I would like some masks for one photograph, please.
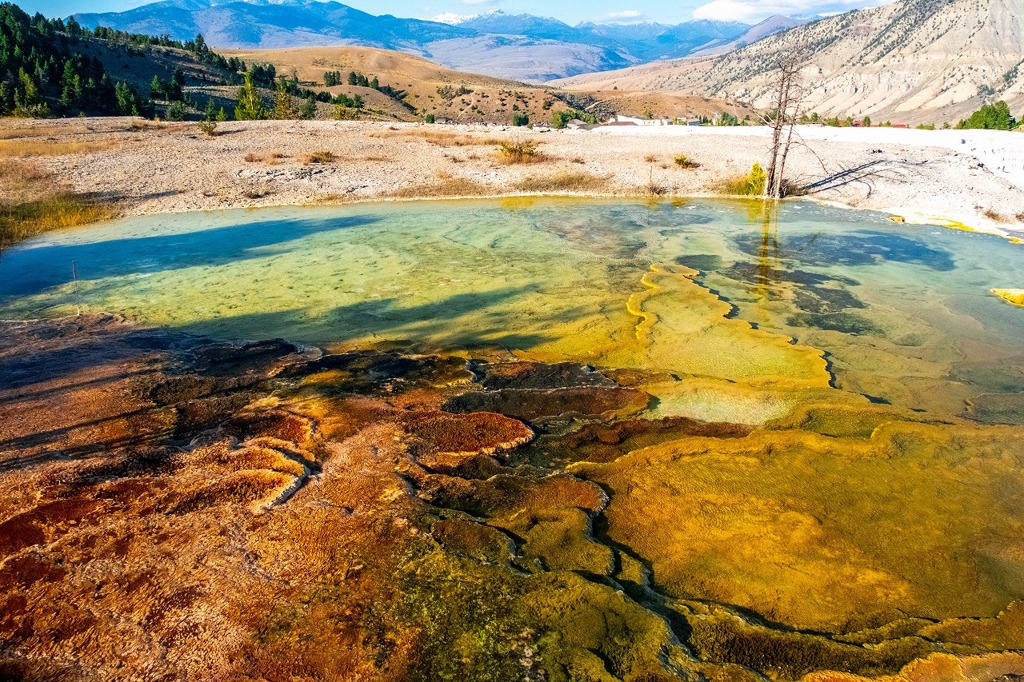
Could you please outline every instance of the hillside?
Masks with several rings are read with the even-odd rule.
[[[879,8],[851,12],[779,33],[718,58],[703,60],[683,60],[557,81],[558,86],[582,90],[611,88],[666,91],[734,98],[763,107],[769,99],[769,82],[773,65],[793,54],[810,53],[800,73],[806,91],[805,108],[823,115],[848,116],[912,123],[956,123],[987,101],[1004,98],[1015,112],[1024,108],[1024,17],[1012,0],[905,0]]]
[[[91,32],[72,21],[48,20],[31,17],[15,5],[3,2],[0,6],[0,116],[31,117],[93,115],[163,115],[169,100],[182,100],[187,87],[229,83],[236,79],[237,62],[231,62],[211,50],[201,41],[178,42],[167,39],[101,29]],[[167,94],[158,93],[158,105],[151,101],[153,79],[167,86]]]
[[[422,58],[399,52],[363,47],[310,47],[273,50],[227,50],[224,54],[242,59],[248,63],[271,63],[280,75],[296,74],[301,82],[313,90],[325,89],[333,94],[361,95],[368,108],[383,112],[385,116],[400,120],[421,120],[430,113],[438,119],[465,122],[486,122],[511,124],[513,114],[526,114],[532,122],[547,121],[552,111],[567,108],[552,91],[518,82],[451,70]],[[383,89],[389,86],[398,97],[391,97],[370,88],[345,85],[325,87],[324,73],[339,71],[344,78],[351,71],[377,78]]]
[[[426,46],[430,58],[453,68],[488,74],[493,76],[540,83],[554,79],[590,72],[621,68],[637,63],[639,60],[609,47],[537,39],[525,36],[484,34],[479,36],[441,41]]]

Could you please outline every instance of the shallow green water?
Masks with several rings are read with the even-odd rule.
[[[654,389],[665,412],[721,417],[705,394],[730,395],[729,408],[746,400],[749,422],[784,414],[793,392],[828,390],[828,384],[898,406],[1005,422],[1024,420],[1024,312],[988,293],[991,287],[1024,287],[1024,247],[996,237],[937,228],[889,223],[883,215],[788,202],[771,221],[754,204],[704,201],[673,205],[549,199],[212,212],[135,218],[38,238],[0,255],[0,316],[26,318],[88,311],[117,313],[144,324],[227,338],[283,337],[311,343],[361,345],[384,340],[407,340],[448,350],[501,349],[546,361],[568,359],[692,378],[701,390]]]

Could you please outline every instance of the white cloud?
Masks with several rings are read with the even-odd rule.
[[[815,15],[826,15],[885,4],[893,0],[713,0],[693,10],[693,19],[708,19],[726,21],[739,21],[754,23],[776,14],[788,16]]]
[[[620,11],[608,12],[608,18],[616,20],[627,19],[635,19],[642,16],[638,10],[624,10]]]

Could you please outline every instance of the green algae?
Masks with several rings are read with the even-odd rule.
[[[903,637],[885,640],[872,647],[860,646],[752,624],[723,609],[695,604],[692,609],[701,615],[691,619],[693,630],[689,642],[697,656],[704,660],[734,663],[761,672],[771,678],[793,680],[822,669],[848,671],[867,676],[895,673],[912,661],[928,656],[933,650],[933,646],[921,637]]]
[[[1024,589],[1024,565],[1015,559],[1023,517],[1014,500],[1022,480],[1024,448],[1014,429],[916,424],[896,420],[877,423],[869,439],[816,436],[803,431],[764,431],[744,439],[714,442],[694,439],[646,448],[606,465],[576,464],[570,470],[605,487],[612,498],[605,512],[609,537],[652,562],[654,584],[677,597],[697,597],[754,609],[766,617],[798,627],[840,631],[874,619],[909,614],[936,619],[994,614]]]

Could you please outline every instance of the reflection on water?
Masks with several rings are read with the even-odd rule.
[[[0,264],[0,314],[25,317],[66,314],[77,309],[119,313],[142,323],[231,338],[280,337],[323,344],[363,345],[386,340],[406,340],[447,349],[497,349],[544,361],[576,360],[676,377],[661,385],[659,410],[709,417],[733,409],[756,422],[791,410],[793,391],[835,387],[906,407],[999,421],[1020,420],[1024,379],[1005,369],[1022,365],[1017,340],[1024,331],[1024,316],[989,293],[991,288],[1020,286],[1013,273],[1024,273],[1024,249],[990,236],[887,223],[882,216],[792,202],[770,211],[759,202],[694,202],[677,205],[540,200],[527,203],[483,202],[236,211],[136,218],[36,239],[6,253]]]

